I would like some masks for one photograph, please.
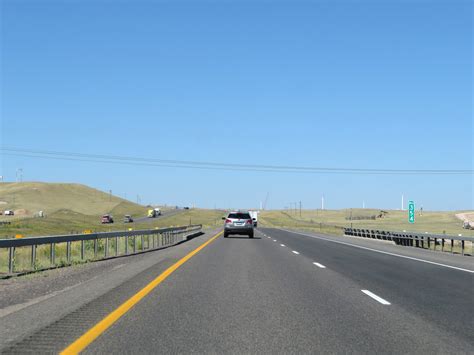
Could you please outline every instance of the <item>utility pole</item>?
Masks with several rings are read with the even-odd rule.
[[[16,171],[16,182],[22,182],[23,173],[23,169],[22,168],[18,168]]]

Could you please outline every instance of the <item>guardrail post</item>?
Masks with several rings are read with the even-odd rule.
[[[50,245],[50,261],[51,265],[55,265],[55,245],[56,244],[52,243]]]
[[[81,261],[83,261],[85,257],[85,241],[83,240],[81,240]]]
[[[133,236],[133,253],[136,253],[136,236]]]
[[[145,236],[141,235],[141,251],[143,252],[145,248],[144,237]]]
[[[97,259],[98,249],[98,239],[94,239],[94,259]]]
[[[155,234],[153,234],[152,237],[152,248],[155,249]]]
[[[441,248],[444,253],[444,251],[445,240],[443,237],[442,240],[442,248]]]
[[[115,256],[118,256],[119,244],[119,239],[117,235],[115,238]]]
[[[451,253],[454,253],[454,248],[453,250],[454,245],[454,241],[455,240],[451,239]]]
[[[67,242],[66,245],[66,253],[67,263],[70,264],[71,262],[71,242]]]
[[[32,245],[31,252],[31,266],[32,270],[34,270],[36,265],[36,247],[37,247],[36,245]]]
[[[465,242],[464,240],[461,240],[461,255],[464,256]]]
[[[15,247],[11,247],[9,248],[9,252],[8,267],[9,273],[13,273],[14,269],[14,261],[15,251]]]
[[[429,251],[430,248],[430,238],[428,235],[427,240],[427,247]]]
[[[104,250],[105,248],[104,255],[106,259],[108,256],[109,239],[110,238],[105,238],[105,245]]]

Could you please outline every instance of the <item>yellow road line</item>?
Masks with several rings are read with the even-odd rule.
[[[77,354],[83,350],[110,327],[133,307],[142,299],[146,296],[155,288],[182,265],[200,251],[220,236],[223,232],[223,230],[206,242],[188,254],[171,266],[137,293],[130,298],[109,314],[103,319],[62,351],[60,354]]]

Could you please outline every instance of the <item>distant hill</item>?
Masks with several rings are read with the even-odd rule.
[[[20,182],[16,183],[0,183],[0,210],[5,210],[9,209],[17,211],[17,215],[32,215],[42,210],[49,215],[59,213],[63,214],[69,211],[73,214],[77,214],[95,216],[107,213],[128,214],[137,214],[144,215],[146,208],[137,204],[84,185],[79,184],[59,183],[27,182]]]

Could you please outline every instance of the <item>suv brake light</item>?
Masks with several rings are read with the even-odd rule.
[[[229,224],[233,222],[229,219],[226,219],[225,222],[227,224]]]
[[[253,222],[250,218],[250,220],[248,220],[247,219],[246,224],[253,224]]]

